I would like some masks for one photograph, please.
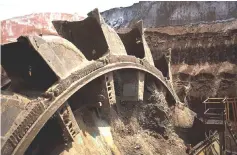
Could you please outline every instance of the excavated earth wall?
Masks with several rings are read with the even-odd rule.
[[[125,7],[115,8],[102,12],[102,15],[105,19],[106,23],[115,28],[129,28],[135,23],[140,20],[144,20],[144,26],[148,28],[149,27],[156,27],[174,25],[183,25],[193,23],[209,22],[216,21],[231,20],[237,17],[237,2],[219,1],[214,2],[206,1],[171,1],[173,2],[167,1],[141,1],[132,5],[133,6]]]
[[[155,28],[146,29],[145,36],[152,53],[156,65],[159,65],[162,55],[167,53],[171,49],[171,66],[173,81],[173,85],[178,95],[183,102],[189,103],[191,109],[198,113],[203,111],[202,101],[209,97],[233,97],[237,95],[237,21],[230,21],[232,22],[208,24],[203,24],[188,26],[174,26]]]

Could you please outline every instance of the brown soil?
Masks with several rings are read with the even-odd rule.
[[[179,154],[180,155],[185,154],[185,146],[183,142],[174,131],[168,115],[169,111],[168,105],[165,97],[164,93],[156,88],[155,91],[149,91],[147,88],[144,97],[144,101],[139,103],[129,102],[117,104],[116,110],[111,111],[111,127],[114,140],[116,145],[122,154],[127,155],[144,155],[148,154],[163,155],[175,155]]]

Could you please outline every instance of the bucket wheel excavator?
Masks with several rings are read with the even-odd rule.
[[[2,87],[1,96],[1,149],[2,155],[22,155],[81,154],[99,155],[104,154],[131,154],[131,148],[135,151],[147,152],[146,146],[154,146],[153,150],[157,151],[155,137],[161,135],[165,139],[175,131],[169,130],[172,125],[170,120],[169,109],[179,101],[172,88],[170,82],[166,80],[160,71],[155,67],[150,50],[144,38],[142,22],[138,22],[129,32],[119,34],[105,23],[98,10],[98,8],[89,13],[87,18],[81,21],[72,22],[64,21],[53,21],[53,25],[60,36],[53,36],[46,35],[38,36],[21,36],[15,42],[2,45],[2,60],[1,64],[10,80],[6,86]],[[183,148],[172,144],[170,149],[182,150]],[[153,138],[147,138],[152,132]]]

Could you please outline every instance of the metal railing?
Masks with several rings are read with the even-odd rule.
[[[201,153],[199,152],[205,152],[205,149],[209,147],[214,141],[218,141],[219,136],[218,135],[217,131],[215,132],[207,138],[196,145],[191,149],[189,155],[197,155]]]
[[[222,121],[222,124],[224,124],[225,120],[225,109],[221,108],[208,108],[204,113],[204,121],[207,120],[218,120]]]

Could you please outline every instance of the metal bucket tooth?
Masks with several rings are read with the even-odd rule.
[[[128,55],[132,55],[137,57],[138,58],[146,60],[153,66],[154,66],[154,63],[152,55],[150,50],[145,39],[144,34],[143,21],[140,20],[135,24],[129,32],[119,32],[118,34],[120,37],[125,47],[128,54]]]
[[[79,49],[80,49],[87,59],[88,60],[96,60],[106,55],[127,55],[125,48],[117,33],[105,23],[103,19],[99,13],[98,9],[96,9],[89,13],[88,12],[88,17],[85,19],[81,21],[67,22],[69,21],[53,21],[53,24],[58,33],[59,34],[71,42]]]
[[[47,90],[51,86],[57,81],[63,79],[67,77],[73,72],[87,65],[88,61],[80,51],[71,43],[65,39],[58,36],[20,36],[17,42],[2,45],[2,58],[3,58],[1,63],[12,82],[11,86],[15,89],[14,91],[18,92],[17,89],[30,88],[34,88],[38,90]]]
[[[41,36],[43,37],[37,36],[30,36],[26,38],[30,41],[30,42],[33,47],[49,66],[60,79],[63,79],[67,77],[73,72],[81,68],[88,63],[87,59],[85,57],[81,52],[81,51],[76,48],[72,43],[65,39],[58,36]]]

